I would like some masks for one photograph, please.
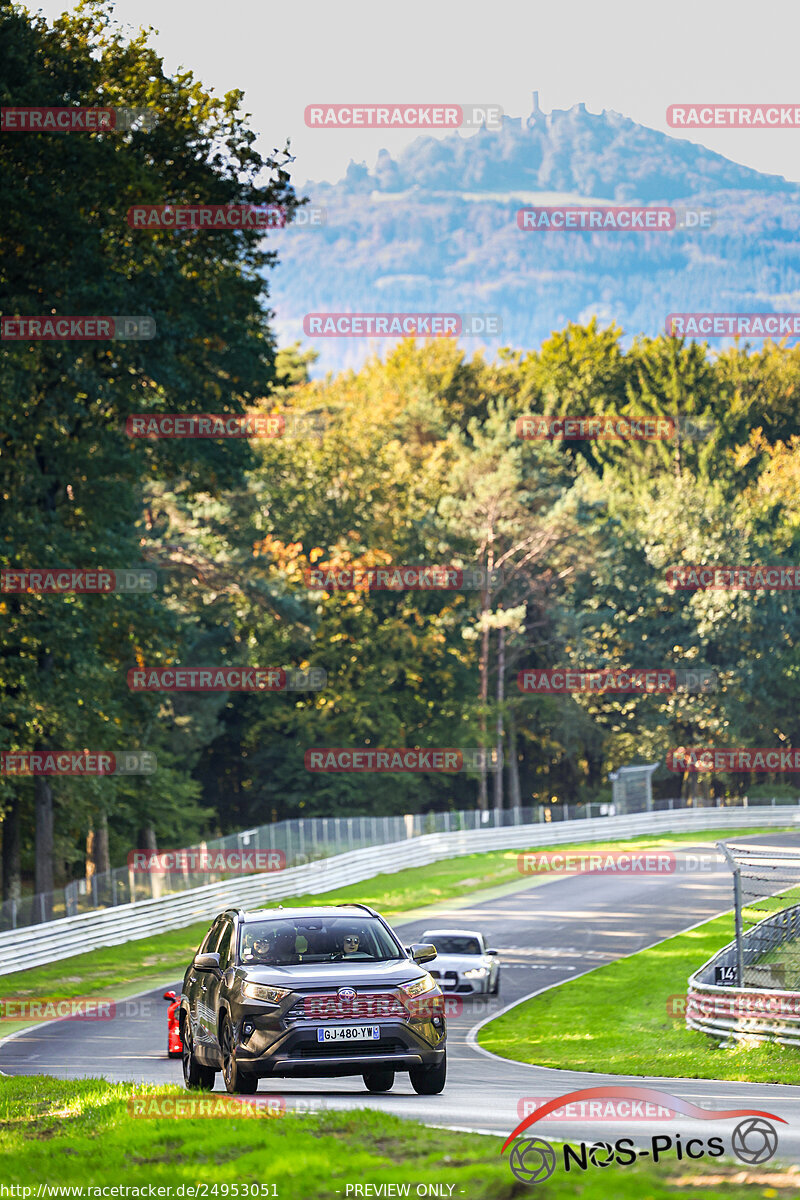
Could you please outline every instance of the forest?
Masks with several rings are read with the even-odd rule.
[[[141,339],[4,341],[0,353],[0,486],[4,510],[0,565],[5,572],[49,568],[153,572],[152,589],[103,593],[2,590],[3,754],[58,751],[147,752],[158,769],[141,775],[0,775],[3,897],[46,890],[85,871],[120,864],[133,847],[188,845],[198,838],[289,817],[396,813],[610,799],[609,771],[627,763],[660,762],[654,783],[663,796],[788,795],[794,775],[669,773],[666,758],[679,747],[791,747],[795,743],[800,674],[797,595],[791,588],[675,588],[675,570],[689,566],[794,566],[800,547],[800,349],[769,342],[719,351],[678,337],[647,337],[595,320],[554,330],[541,345],[484,355],[446,338],[389,342],[360,369],[314,379],[315,352],[307,344],[277,345],[268,280],[276,255],[262,229],[132,229],[125,216],[132,205],[174,201],[303,209],[291,181],[289,147],[260,156],[236,91],[217,99],[187,73],[170,78],[144,36],[126,41],[98,4],[49,25],[6,9],[0,18],[7,105],[61,92],[81,104],[155,107],[157,125],[85,136],[7,136],[0,142],[5,312],[19,315],[94,314],[150,318],[158,334]],[[305,753],[314,748],[494,748],[503,752],[502,772],[310,773]],[[713,688],[651,692],[530,692],[519,687],[520,672],[550,669],[705,672]],[[293,687],[157,692],[130,687],[131,672],[176,668],[292,673]],[[527,418],[623,418],[668,431],[657,438],[521,437]],[[130,418],[166,414],[245,417],[263,436],[133,436]],[[470,586],[371,588],[373,573],[408,567],[463,572]],[[353,586],[324,586],[337,571]]]

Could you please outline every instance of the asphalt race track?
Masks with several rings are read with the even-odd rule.
[[[474,1030],[483,1020],[522,998],[558,984],[616,958],[637,951],[732,907],[732,876],[720,859],[719,865],[703,872],[631,877],[579,875],[507,888],[434,910],[396,927],[408,944],[433,924],[480,928],[502,956],[501,996],[465,1003],[463,1012],[448,1020],[448,1084],[440,1097],[416,1096],[405,1074],[398,1074],[391,1094],[369,1095],[359,1077],[325,1080],[263,1080],[259,1092],[284,1098],[286,1106],[301,1111],[369,1106],[434,1124],[506,1135],[519,1123],[518,1106],[524,1097],[553,1097],[581,1087],[633,1083],[665,1090],[709,1109],[754,1108],[774,1112],[791,1124],[779,1127],[779,1158],[800,1161],[800,1087],[774,1085],[611,1076],[522,1066],[489,1055],[474,1044]],[[0,1071],[9,1074],[51,1074],[61,1078],[100,1077],[115,1081],[181,1084],[181,1060],[166,1058],[166,1007],[161,988],[135,999],[118,1002],[115,1019],[100,1022],[60,1021],[31,1028],[0,1043]],[[540,1122],[530,1133],[571,1140],[632,1136],[640,1146],[654,1134],[664,1134],[679,1128],[682,1136],[709,1136],[709,1121],[678,1120]],[[737,840],[800,845],[800,833]],[[736,1121],[714,1121],[710,1132],[728,1137]],[[681,847],[679,854],[710,851],[707,844]],[[652,997],[654,1004],[665,1005],[667,994]],[[216,1091],[225,1088],[218,1074]]]

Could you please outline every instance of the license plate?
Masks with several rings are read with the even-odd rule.
[[[340,1041],[373,1040],[379,1039],[380,1033],[379,1025],[335,1025],[317,1029],[317,1042]]]

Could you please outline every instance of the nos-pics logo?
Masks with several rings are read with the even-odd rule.
[[[560,1144],[558,1149],[542,1138],[531,1137],[515,1142],[509,1158],[509,1165],[516,1178],[525,1184],[538,1184],[551,1177],[561,1157],[565,1172],[612,1166],[628,1166],[640,1159],[651,1159],[654,1163],[665,1157],[696,1159],[721,1157],[726,1151],[721,1136],[682,1138],[681,1133],[652,1135],[647,1146],[637,1149],[633,1139],[625,1137],[610,1141],[599,1140],[593,1143]],[[607,1086],[574,1091],[553,1099],[539,1107],[519,1124],[502,1145],[501,1154],[532,1125],[557,1109],[581,1101],[613,1097],[656,1104],[694,1119],[718,1121],[741,1118],[733,1131],[730,1148],[735,1156],[749,1165],[761,1164],[772,1158],[777,1151],[777,1131],[772,1122],[786,1123],[784,1119],[769,1112],[751,1109],[711,1111],[659,1090],[637,1087]]]

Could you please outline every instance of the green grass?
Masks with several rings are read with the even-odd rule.
[[[666,1006],[671,996],[685,997],[688,976],[732,938],[732,919],[728,913],[638,953],[599,968],[548,991],[516,1007],[484,1027],[479,1036],[481,1046],[505,1058],[548,1067],[652,1077],[663,1076],[796,1084],[800,1079],[800,1052],[795,1048],[773,1044],[739,1044],[722,1050],[716,1038],[687,1029],[682,1016],[669,1017]]]
[[[210,909],[207,921],[118,946],[99,949],[50,964],[4,975],[0,987],[0,995],[30,999],[54,997],[101,996],[118,999],[182,977],[189,960],[208,929],[216,910]],[[465,894],[501,886],[534,881],[528,876],[521,876],[517,867],[518,856],[525,850],[507,850],[461,856],[425,866],[376,876],[368,880],[320,894],[284,898],[285,907],[353,901],[368,903],[390,919],[407,918],[432,905],[465,898]],[[575,843],[558,849],[661,848],[682,843],[714,842],[718,831],[670,834],[598,843]],[[0,1021],[0,1037],[24,1027],[27,1022]],[[739,829],[725,832],[726,838],[768,831]],[[535,886],[543,886],[548,881],[543,877]]]
[[[405,1184],[414,1197],[420,1184],[452,1185],[453,1200],[511,1200],[533,1194],[528,1186],[517,1182],[500,1150],[503,1139],[437,1129],[367,1109],[283,1117],[209,1118],[132,1117],[128,1106],[133,1088],[94,1080],[67,1081],[41,1077],[4,1079],[0,1099],[0,1181],[30,1187],[34,1196],[39,1185],[165,1187],[206,1183],[209,1196],[233,1195],[232,1185],[265,1185],[282,1200],[346,1200],[354,1185]],[[745,1200],[761,1182],[760,1196],[796,1196],[797,1176],[770,1164],[743,1172],[740,1164],[715,1162],[693,1168],[663,1160],[656,1169],[637,1165],[565,1175],[562,1166],[534,1193],[543,1200],[563,1200],[578,1195],[584,1200],[666,1200],[691,1194],[705,1200]],[[166,1087],[136,1089],[136,1096],[187,1098],[187,1093]]]

